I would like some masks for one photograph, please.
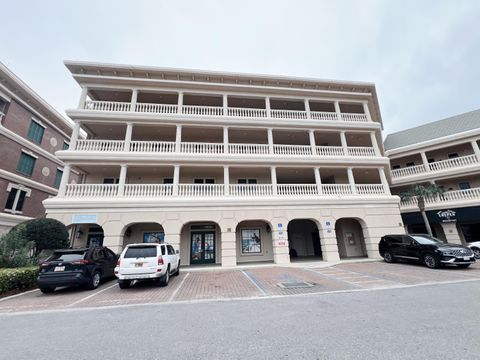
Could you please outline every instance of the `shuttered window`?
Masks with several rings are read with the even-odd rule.
[[[34,120],[32,120],[30,126],[28,133],[28,138],[39,144],[41,143],[43,138],[44,132],[44,127]]]

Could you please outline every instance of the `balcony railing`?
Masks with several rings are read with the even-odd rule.
[[[295,110],[289,110],[273,109],[269,111],[265,109],[228,107],[214,106],[182,105],[179,109],[179,106],[170,104],[140,103],[136,103],[133,108],[133,112],[144,113],[167,114],[183,114],[188,115],[211,116],[245,117],[250,118],[265,118],[269,117],[279,119],[303,120],[308,119],[330,121],[368,122],[367,114],[362,113],[341,113],[340,115],[335,112],[327,112]],[[129,112],[132,108],[131,102],[98,101],[96,100],[86,100],[84,106],[84,110],[123,112]]]
[[[392,170],[392,178],[396,179],[423,174],[430,172],[439,172],[451,169],[459,169],[463,167],[466,167],[479,164],[480,163],[475,154],[470,155],[454,158],[440,161],[432,162],[428,164],[429,170],[428,172],[424,164],[415,166]]]
[[[271,197],[283,197],[294,196],[299,197],[322,196],[373,196],[386,194],[381,184],[355,184],[356,194],[353,193],[352,188],[349,184],[325,184],[321,185],[311,184],[232,184],[228,185],[220,184],[178,184],[177,188],[172,184],[125,184],[123,195],[119,194],[120,185],[116,184],[67,184],[65,197],[79,199],[114,198],[118,197],[129,198],[163,198],[167,197],[184,198],[198,197],[203,198],[236,197],[234,198]]]
[[[251,155],[270,155],[293,156],[301,156],[340,157],[345,156],[344,149],[340,146],[315,146],[316,155],[312,153],[312,147],[309,145],[295,145],[273,144],[273,153],[270,153],[270,146],[267,144],[240,144],[230,143],[228,146],[228,153],[232,154]],[[125,151],[125,141],[117,140],[78,140],[75,151],[86,152],[121,152]],[[176,143],[172,141],[131,141],[129,151],[136,153],[173,153],[177,152]],[[182,142],[179,147],[179,153],[188,154],[224,154],[225,147],[224,143]],[[376,156],[375,151],[373,147],[348,147],[347,152],[348,156],[363,157],[372,157]]]
[[[437,171],[467,166],[479,163],[476,157],[476,155],[472,155],[464,156],[436,162],[429,163],[430,171]]]
[[[476,201],[480,200],[480,187],[468,189],[449,191],[445,192],[441,195],[430,197],[425,198],[425,204],[427,208],[437,205],[444,205],[448,206],[449,203],[460,203],[463,201],[469,201],[473,200]],[[417,204],[417,199],[414,197],[401,201],[401,209],[403,210],[411,208],[414,209],[418,209]]]

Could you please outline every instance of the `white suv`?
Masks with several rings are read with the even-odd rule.
[[[160,286],[167,286],[171,275],[175,276],[179,275],[180,267],[180,259],[179,252],[174,250],[172,246],[168,244],[158,244],[141,243],[137,244],[129,244],[122,252],[118,260],[115,270],[115,276],[117,276],[120,289],[128,288],[134,280],[156,280]]]

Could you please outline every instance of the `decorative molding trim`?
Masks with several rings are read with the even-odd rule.
[[[33,180],[24,177],[10,172],[2,169],[0,169],[0,178],[6,179],[6,180],[25,185],[50,194],[55,195],[58,193],[58,189],[53,188]]]
[[[0,124],[0,134],[5,135],[5,136],[21,145],[26,147],[35,152],[38,153],[49,160],[54,162],[58,165],[62,166],[65,164],[54,155],[45,150],[39,146],[34,144],[12,131]]]

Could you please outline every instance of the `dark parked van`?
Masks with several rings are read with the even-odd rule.
[[[467,247],[461,245],[444,243],[440,240],[425,234],[410,234],[408,235],[402,234],[400,235],[386,235],[381,238],[379,245],[379,251],[385,262],[390,263],[400,260],[413,261],[422,263],[431,268],[438,268],[447,264],[455,265],[462,268],[466,268],[475,262],[474,252]]]

